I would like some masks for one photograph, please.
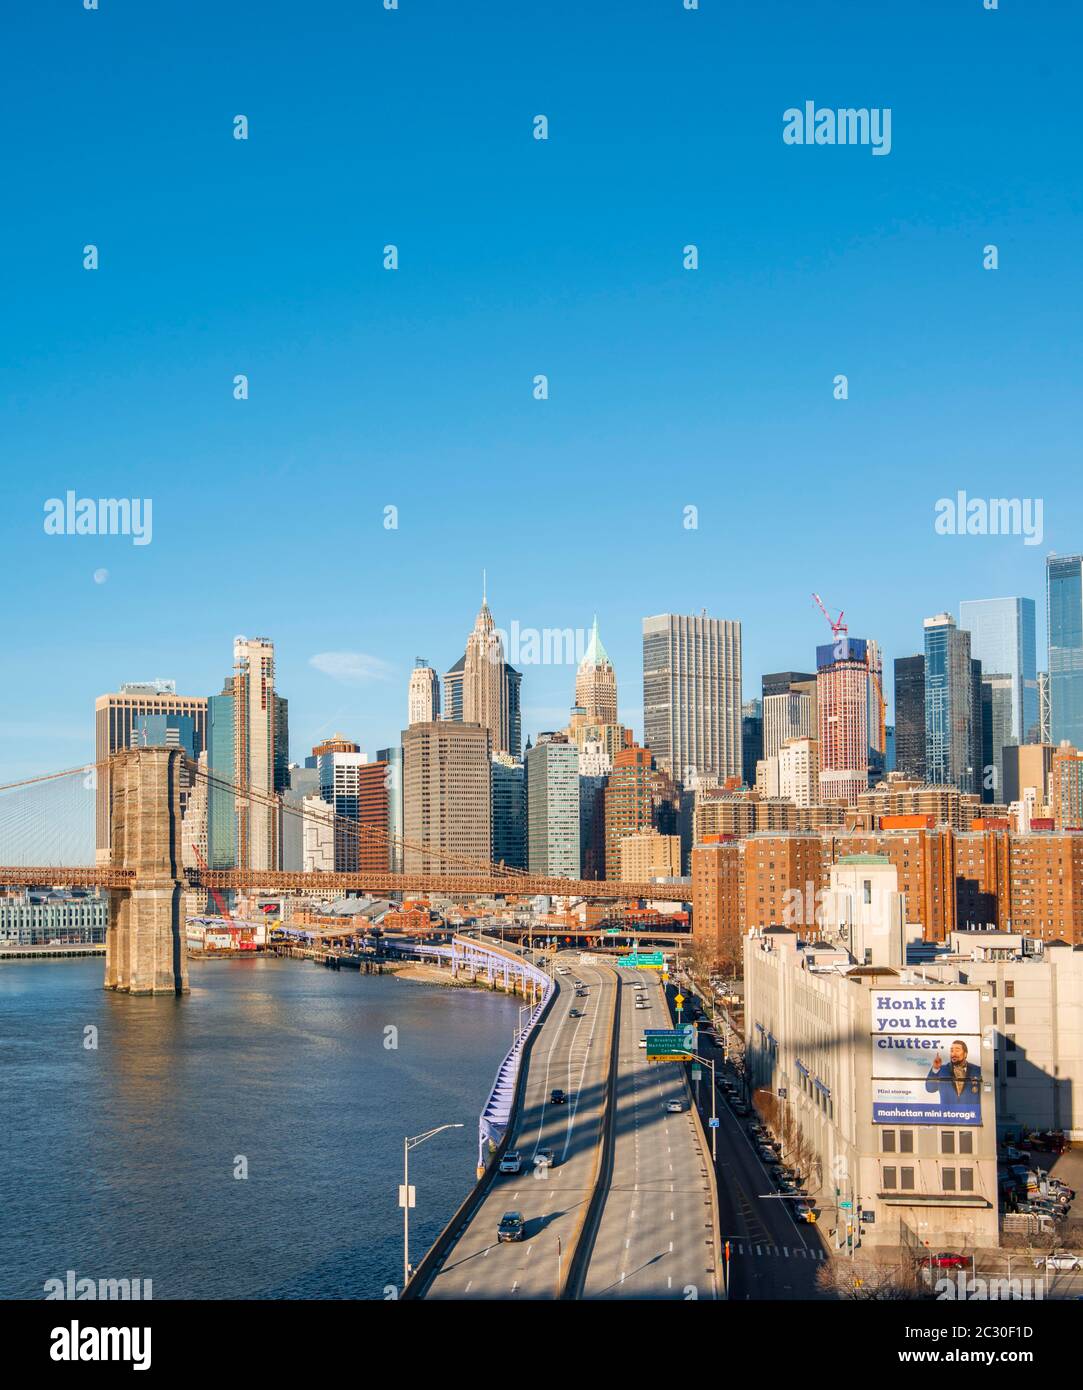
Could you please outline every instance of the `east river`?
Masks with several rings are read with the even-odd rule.
[[[411,1255],[415,1264],[465,1195],[475,1175],[478,1116],[517,1022],[517,1004],[500,994],[415,983],[291,961],[192,962],[190,995],[179,999],[132,999],[102,990],[103,958],[0,964],[0,1298],[43,1298],[46,1281],[74,1271],[77,1278],[152,1280],[153,1299],[383,1298],[402,1283],[402,1213],[398,1206],[403,1138],[455,1120],[465,1128],[444,1132],[412,1151],[410,1177],[418,1196],[411,1218]]]

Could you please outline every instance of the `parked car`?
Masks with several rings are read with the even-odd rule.
[[[1077,1270],[1083,1267],[1083,1261],[1079,1255],[1064,1253],[1053,1253],[1034,1260],[1034,1268],[1041,1268],[1063,1270]]]
[[[929,1258],[929,1265],[934,1268],[969,1268],[971,1261],[971,1257],[953,1252],[940,1252],[933,1255]]]
[[[522,1165],[520,1154],[516,1151],[507,1151],[500,1160],[499,1169],[500,1173],[515,1174],[520,1173]]]
[[[521,1214],[517,1211],[509,1211],[503,1215],[498,1226],[498,1242],[521,1241],[524,1237],[525,1224]]]
[[[550,1104],[562,1104],[566,1103],[567,1097],[566,1092],[562,1089],[556,1088],[551,1091]]]

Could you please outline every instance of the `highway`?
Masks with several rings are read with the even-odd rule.
[[[716,1298],[719,1290],[713,1232],[709,1170],[689,1107],[685,1063],[649,1062],[638,1044],[645,1028],[667,1028],[672,1026],[656,971],[627,969],[618,971],[622,993],[616,1114],[616,1138],[613,1174],[594,1245],[583,1296],[592,1299],[671,1299]],[[634,1007],[639,985],[650,1008]],[[680,1102],[682,1113],[668,1113],[668,1102]]]
[[[517,1175],[495,1175],[485,1199],[424,1292],[425,1298],[554,1299],[567,1276],[570,1254],[576,1246],[597,1177],[601,1155],[602,1121],[612,1042],[617,983],[614,970],[606,965],[579,965],[576,957],[558,956],[554,964],[571,972],[557,975],[558,995],[537,1036],[529,1059],[523,1105],[508,1147],[520,1152],[523,1170]],[[526,1222],[522,1241],[498,1243],[497,1229],[504,1212],[519,1211]],[[556,1154],[553,1169],[535,1169],[534,1154],[547,1147]],[[580,978],[590,991],[586,999],[575,998],[573,979]],[[550,1104],[550,1092],[557,1087],[568,1093],[565,1104]],[[581,1008],[583,1017],[571,1018],[570,1009]]]

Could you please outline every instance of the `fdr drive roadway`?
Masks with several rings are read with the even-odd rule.
[[[671,1026],[661,988],[654,971],[618,970],[600,960],[586,964],[570,953],[555,957],[558,993],[535,1038],[527,1061],[521,1103],[505,1151],[520,1154],[520,1172],[486,1174],[480,1200],[435,1267],[421,1274],[414,1295],[432,1299],[682,1299],[718,1297],[720,1284],[714,1190],[702,1130],[691,1112],[682,1063],[648,1063],[638,1044],[644,1028]],[[502,1218],[508,1211],[522,1214],[522,1239],[500,1242],[496,1234]],[[535,1158],[547,1149],[553,1156],[552,1166],[536,1165]],[[585,998],[575,996],[577,978],[589,990]],[[566,1093],[561,1103],[550,1101],[554,1089]],[[681,1104],[679,1113],[666,1110],[670,1101]],[[635,1007],[641,993],[650,1007]]]

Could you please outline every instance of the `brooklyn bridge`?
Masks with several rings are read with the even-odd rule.
[[[553,896],[599,901],[643,903],[670,896],[658,883],[540,877],[502,864],[469,861],[428,844],[414,844],[329,812],[336,834],[369,846],[400,849],[404,862],[422,865],[411,871],[302,872],[247,868],[207,868],[200,855],[186,854],[182,841],[184,802],[199,779],[234,798],[237,807],[259,805],[282,814],[300,814],[266,794],[201,771],[191,772],[182,748],[161,746],[128,748],[113,755],[106,764],[69,769],[0,786],[0,845],[15,862],[0,864],[0,888],[61,887],[96,889],[108,896],[105,987],[136,995],[185,993],[188,987],[185,935],[185,896],[191,890],[326,894],[363,892],[384,897],[434,895],[457,898]],[[64,818],[66,804],[81,796],[104,775],[108,780],[111,814],[108,863],[63,863],[54,823]]]

